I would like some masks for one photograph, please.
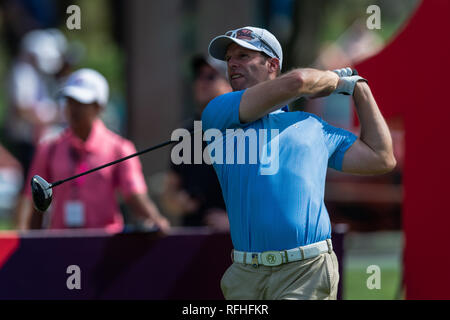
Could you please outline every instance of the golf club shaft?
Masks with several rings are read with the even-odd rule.
[[[71,177],[51,183],[49,188],[52,188],[66,182],[77,178],[93,172],[118,163],[124,161],[128,159],[154,150],[179,141],[174,141],[170,140],[165,142],[164,142],[155,146],[151,147],[148,148],[130,155],[125,157],[108,163],[98,167],[92,169]],[[190,132],[191,134],[195,131],[191,130]]]

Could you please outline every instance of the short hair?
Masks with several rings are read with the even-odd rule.
[[[272,59],[274,57],[272,57],[267,54],[263,52],[260,52],[261,56],[263,56],[265,59],[266,62],[268,59]],[[279,68],[278,67],[277,74],[275,75],[279,76],[281,73],[281,69]]]

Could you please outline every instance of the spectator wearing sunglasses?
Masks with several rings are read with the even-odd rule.
[[[194,164],[192,151],[192,164],[182,164],[176,165],[171,163],[169,172],[166,177],[161,203],[167,214],[172,217],[173,223],[183,226],[208,226],[218,231],[229,231],[229,226],[224,201],[217,177],[212,166],[205,163],[199,164]],[[193,121],[200,121],[200,116],[203,110],[212,99],[225,93],[231,92],[231,88],[226,78],[226,64],[222,61],[199,54],[194,56],[191,60],[191,68],[193,77],[192,92],[196,110],[194,115],[186,121],[185,128],[189,130],[193,130]],[[205,141],[202,150],[206,147]]]

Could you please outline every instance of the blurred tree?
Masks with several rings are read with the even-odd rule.
[[[341,1],[323,0],[264,0],[261,7],[263,25],[273,31],[282,44],[284,54],[283,71],[300,66],[310,66],[316,58],[323,44],[327,42],[333,42],[351,26],[356,20],[365,21],[368,16],[366,10],[368,6],[374,4],[379,6],[381,10],[382,28],[371,32],[378,33],[385,41],[392,36],[412,13],[420,0],[401,0],[397,1],[379,0],[345,0]],[[283,18],[278,14],[280,9],[285,11]],[[291,10],[290,15],[285,12]]]
[[[291,33],[287,41],[284,45],[284,70],[288,70],[291,68],[298,66],[307,66],[312,63],[317,55],[322,39],[320,38],[321,32],[324,27],[326,7],[335,5],[336,2],[328,0],[312,0],[300,1],[296,0],[293,5],[293,13]]]

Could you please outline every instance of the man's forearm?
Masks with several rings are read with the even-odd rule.
[[[354,99],[356,109],[361,126],[360,140],[364,142],[369,147],[378,155],[386,161],[395,161],[393,157],[393,149],[392,140],[389,129],[379,109],[367,83],[360,80],[355,86]]]
[[[31,206],[29,199],[22,195],[21,194],[15,213],[15,219],[16,229],[21,230],[19,231],[27,230],[30,228],[30,224]]]
[[[170,223],[166,218],[161,215],[158,209],[151,199],[145,194],[132,194],[128,199],[127,203],[134,209],[134,213],[139,217],[143,219],[143,223],[146,224],[151,223],[152,226],[156,225],[161,231],[166,232],[170,229]]]
[[[263,82],[251,87],[245,91],[242,97],[239,112],[239,120],[244,123],[254,121],[279,108],[300,96],[317,97],[329,95],[336,89],[339,78],[338,75],[331,71],[324,71],[308,68],[303,69],[297,69],[287,73],[275,79]]]
[[[330,95],[336,88],[338,83],[339,78],[337,74],[331,71],[324,71],[315,69],[307,68],[297,69],[297,70],[301,75],[302,80],[302,84],[299,90],[299,96],[317,97],[321,97]]]
[[[151,201],[146,194],[134,194],[129,197],[127,202],[132,208],[137,217],[144,219],[157,219],[160,215],[159,211],[152,201]]]

